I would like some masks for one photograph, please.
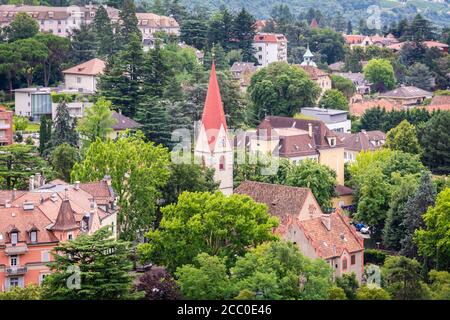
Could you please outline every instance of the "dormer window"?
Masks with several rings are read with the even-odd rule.
[[[37,243],[37,232],[38,231],[34,230],[30,232],[30,237],[31,243]]]
[[[332,138],[328,138],[329,145],[332,147],[336,145],[336,138],[334,137],[330,137]]]
[[[11,243],[12,245],[16,245],[18,242],[18,232],[16,231],[14,231],[10,233]]]

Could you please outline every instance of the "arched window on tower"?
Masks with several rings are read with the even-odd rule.
[[[225,157],[223,154],[221,157],[220,155],[219,164],[219,170],[223,171],[224,169],[225,171]]]

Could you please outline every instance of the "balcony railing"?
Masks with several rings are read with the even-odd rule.
[[[6,268],[6,272],[8,276],[12,276],[21,275],[25,274],[27,271],[27,267],[9,267],[11,268]]]

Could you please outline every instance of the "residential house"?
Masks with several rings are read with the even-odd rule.
[[[422,44],[429,49],[434,48],[436,48],[443,52],[448,53],[449,46],[447,44],[435,41],[423,41]],[[395,52],[397,52],[401,51],[404,45],[408,43],[409,42],[401,42],[397,43],[394,43],[386,47],[388,48]]]
[[[355,47],[365,47],[369,46],[388,47],[397,43],[398,43],[398,39],[396,39],[391,33],[385,37],[377,34],[373,36],[357,35],[343,35],[346,42],[352,50]]]
[[[65,88],[70,90],[74,89],[83,92],[94,93],[97,89],[97,82],[98,78],[104,71],[106,65],[104,61],[97,58],[95,58],[80,64],[72,67],[61,72],[64,74]]]
[[[24,12],[37,20],[41,32],[49,32],[62,37],[69,37],[73,29],[77,29],[83,24],[90,24],[93,20],[99,6],[90,4],[83,6],[55,7],[45,6],[16,5],[0,5],[0,26],[4,27],[9,25],[17,13]],[[162,31],[171,34],[179,35],[179,25],[175,19],[171,17],[157,15],[152,13],[136,13],[138,23],[138,27],[144,38],[151,36],[158,31]],[[120,22],[119,10],[104,4],[104,6],[112,23],[115,24]]]
[[[9,145],[13,143],[13,112],[7,109],[3,106],[0,106],[0,146]]]
[[[339,76],[343,77],[351,81],[352,81],[356,88],[356,92],[362,95],[370,94],[371,90],[371,83],[365,79],[364,74],[362,73],[342,72],[336,72],[335,74]]]
[[[332,199],[332,204],[333,208],[340,208],[349,210],[353,209],[350,207],[354,206],[354,190],[344,185],[339,185],[335,186],[335,192],[336,196]]]
[[[32,284],[39,285],[50,272],[47,263],[53,260],[51,252],[59,243],[71,240],[84,233],[91,234],[103,226],[110,226],[114,238],[117,233],[117,216],[116,197],[111,187],[110,176],[101,181],[89,183],[76,183],[71,185],[59,180],[52,181],[48,184],[43,184],[44,181],[40,175],[30,177],[30,187],[29,191],[4,190],[0,191],[0,291],[7,290],[12,287],[22,287]]]
[[[250,84],[251,76],[257,71],[257,67],[251,62],[234,62],[230,69],[230,71],[233,77],[233,79],[239,82],[241,91],[245,92],[247,88]]]
[[[314,259],[319,258],[325,260],[333,269],[335,278],[347,273],[355,273],[357,280],[361,281],[363,276],[364,254],[363,238],[358,235],[354,227],[340,209],[332,213],[323,213],[310,189],[248,181],[244,181],[235,189],[235,193],[248,195],[257,202],[266,204],[270,214],[279,218],[280,223],[274,232],[284,239],[297,245],[302,253],[309,258]]]
[[[283,61],[287,62],[287,41],[286,37],[282,34],[268,33],[259,33],[254,36],[253,46],[255,50],[255,57],[260,65],[264,67],[268,66],[270,63],[274,62]]]
[[[345,163],[352,162],[356,161],[356,157],[359,152],[364,151],[373,151],[379,149],[383,146],[386,141],[386,135],[384,132],[377,130],[371,131],[361,130],[361,132],[355,133],[343,133],[339,134],[339,136],[344,145],[344,159]]]
[[[41,116],[52,116],[52,105],[51,92],[57,89],[56,88],[40,87],[32,87],[28,88],[14,89],[15,97],[15,114],[19,116],[24,116],[29,118],[33,121],[39,121]]]
[[[381,99],[383,98],[393,102],[398,103],[403,106],[413,106],[418,105],[423,103],[425,99],[433,98],[433,93],[413,86],[401,86],[397,88],[380,94],[379,93],[378,98]]]
[[[113,131],[109,133],[109,138],[114,139],[115,139],[121,135],[119,134],[121,134],[127,130],[129,130],[133,131],[141,127],[141,124],[115,111],[112,111],[112,116],[114,120],[115,118],[116,123],[112,126]]]
[[[301,113],[305,115],[305,116],[309,116],[319,120],[323,121],[330,130],[337,132],[351,132],[351,120],[347,119],[348,112],[344,110],[328,109],[313,107],[307,107],[305,108],[301,108]]]
[[[249,137],[249,151],[254,152],[269,153],[275,156],[288,159],[294,163],[307,159],[313,159],[324,165],[329,167],[336,172],[338,184],[344,185],[344,148],[343,144],[338,137],[337,133],[329,129],[323,121],[274,116],[267,116],[258,126],[255,134]]]

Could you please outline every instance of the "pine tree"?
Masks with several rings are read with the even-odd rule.
[[[97,51],[97,45],[96,36],[92,29],[92,25],[81,24],[79,29],[73,29],[71,33],[71,59],[74,64],[79,64],[87,61],[94,58]]]
[[[106,57],[114,53],[116,49],[115,39],[112,26],[111,21],[104,6],[100,5],[97,11],[93,22],[97,43],[97,53],[99,56]]]
[[[136,8],[133,0],[124,0],[122,4],[121,10],[119,14],[119,18],[121,21],[119,32],[119,47],[123,48],[131,41],[132,37],[131,35],[134,34],[138,36],[140,42],[142,38],[142,35],[138,27],[138,20],[136,16]]]
[[[347,34],[349,35],[353,34],[353,29],[352,22],[349,20],[347,24]]]
[[[166,146],[170,146],[171,138],[169,115],[168,116],[167,107],[168,102],[151,95],[145,95],[142,100],[137,111],[136,118],[142,125],[140,128],[149,140],[158,144],[162,144]]]
[[[233,22],[233,38],[237,39],[238,49],[242,50],[243,61],[256,62],[254,55],[254,49],[253,44],[255,33],[254,25],[255,23],[255,18],[248,12],[243,8],[236,16]]]
[[[180,0],[172,0],[168,8],[167,15],[171,15],[180,25],[182,23],[187,14],[186,8],[180,3]]]
[[[140,37],[135,34],[131,34],[129,41],[124,48],[114,55],[109,57],[104,74],[100,77],[99,84],[99,95],[112,102],[112,106],[117,109],[122,111],[124,115],[131,117],[135,116],[136,108],[139,100],[141,73],[142,75],[143,53]]]
[[[74,122],[71,118],[68,110],[67,105],[66,99],[62,98],[57,107],[56,113],[52,135],[51,146],[54,148],[65,142],[75,147],[79,146],[78,145],[78,135],[76,131],[74,126]]]
[[[434,205],[436,197],[436,189],[429,172],[427,172],[422,175],[418,189],[408,200],[403,209],[404,214],[404,218],[402,225],[405,231],[405,235],[401,242],[401,249],[400,254],[410,257],[417,257],[417,247],[413,239],[414,234],[417,229],[424,227],[423,215],[429,207]]]
[[[164,93],[164,88],[168,80],[171,75],[171,71],[167,65],[160,47],[159,43],[157,42],[154,49],[150,50],[145,58],[145,63],[143,64],[142,77],[143,84],[142,88],[143,94],[156,97],[162,97]]]

